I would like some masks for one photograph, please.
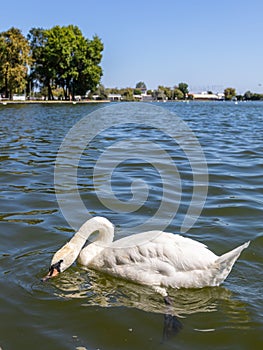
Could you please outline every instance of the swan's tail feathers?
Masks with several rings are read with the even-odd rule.
[[[216,285],[218,285],[222,283],[227,277],[231,271],[232,268],[234,264],[239,257],[242,251],[249,246],[250,242],[250,240],[242,245],[224,254],[217,259],[216,260],[214,264],[216,265],[217,269],[215,284]]]

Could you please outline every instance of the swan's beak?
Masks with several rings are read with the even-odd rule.
[[[42,278],[42,282],[46,282],[47,281],[51,278],[52,278],[58,275],[59,273],[60,272],[56,269],[54,269],[53,272],[49,272],[46,276]]]
[[[51,266],[49,269],[49,271],[47,275],[41,279],[43,283],[47,281],[51,278],[56,277],[60,272],[60,266],[63,261],[64,260],[60,260],[59,262],[52,265]]]

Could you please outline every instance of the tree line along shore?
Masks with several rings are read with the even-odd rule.
[[[235,88],[226,87],[222,93],[216,93],[208,91],[197,94],[190,91],[187,83],[182,82],[172,87],[168,87],[160,85],[154,90],[149,90],[143,81],[138,82],[134,88],[105,88],[101,83],[103,72],[101,65],[104,46],[102,40],[95,34],[92,39],[85,38],[79,28],[73,25],[63,26],[58,25],[49,29],[37,28],[32,28],[25,38],[20,29],[14,27],[0,33],[0,99],[3,103],[8,101],[19,102],[44,102],[51,101],[58,102],[121,101],[163,101],[186,100],[263,100],[263,94],[254,93],[248,90],[244,95],[237,95]]]

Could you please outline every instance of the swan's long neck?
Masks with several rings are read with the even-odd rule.
[[[102,249],[113,241],[114,233],[114,227],[107,219],[100,217],[94,217],[83,224],[79,230],[71,239],[71,240],[55,253],[51,262],[51,265],[57,264],[59,261],[60,265],[61,271],[63,271],[73,264],[73,263],[77,258],[82,249],[90,235],[98,230],[99,234],[94,244],[98,245],[97,246],[97,250]]]
[[[100,243],[107,244],[112,242],[114,237],[114,226],[106,218],[100,217],[94,217],[83,224],[73,238],[75,238],[74,237],[78,239],[80,238],[85,240],[85,243],[88,238],[89,238],[91,234],[97,231],[99,232],[99,234],[96,240],[97,243]]]

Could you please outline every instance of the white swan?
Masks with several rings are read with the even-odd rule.
[[[79,230],[68,243],[54,254],[48,275],[43,280],[53,277],[67,269],[78,258],[80,264],[115,276],[141,284],[149,285],[164,296],[167,296],[166,288],[199,288],[207,286],[217,286],[223,282],[231,271],[233,265],[243,250],[248,246],[250,242],[245,243],[233,250],[219,257],[212,252],[203,244],[194,240],[170,233],[159,231],[151,231],[129,236],[113,242],[114,232],[114,226],[104,217],[94,217],[83,224]],[[96,241],[83,248],[90,235],[98,230],[99,233]]]

